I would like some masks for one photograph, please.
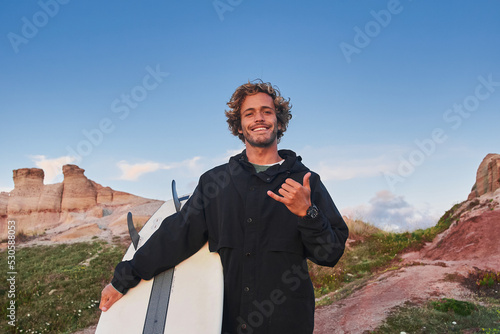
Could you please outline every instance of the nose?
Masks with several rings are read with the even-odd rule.
[[[263,122],[265,120],[264,113],[262,112],[256,112],[255,117],[255,122]]]

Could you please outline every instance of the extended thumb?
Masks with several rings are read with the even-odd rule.
[[[310,180],[311,172],[309,172],[305,174],[303,180],[303,186],[308,188],[309,190],[310,188]]]

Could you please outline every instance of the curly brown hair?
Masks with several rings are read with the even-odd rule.
[[[252,95],[259,93],[266,93],[273,99],[276,112],[277,120],[281,126],[277,134],[278,143],[283,135],[287,128],[289,121],[292,117],[290,99],[287,100],[282,97],[278,88],[270,83],[265,83],[259,79],[252,82],[249,82],[238,87],[227,104],[230,109],[225,111],[229,130],[236,136],[245,143],[244,135],[239,133],[241,129],[241,107],[246,97]]]

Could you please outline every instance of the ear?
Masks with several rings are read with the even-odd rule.
[[[242,128],[240,126],[238,129],[238,133],[243,134]]]

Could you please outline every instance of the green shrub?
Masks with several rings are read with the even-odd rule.
[[[476,333],[480,330],[485,333],[499,333],[499,329],[500,311],[495,308],[489,308],[464,302],[449,300],[441,302],[432,302],[422,305],[408,305],[394,308],[382,325],[370,333],[378,334],[411,333],[472,333]],[[454,311],[459,310],[458,312],[471,313],[466,315],[461,315]]]
[[[438,311],[445,312],[452,312],[462,316],[466,316],[471,314],[475,309],[475,305],[469,302],[461,301],[453,299],[444,298],[438,301],[434,301],[431,303],[434,309]]]

